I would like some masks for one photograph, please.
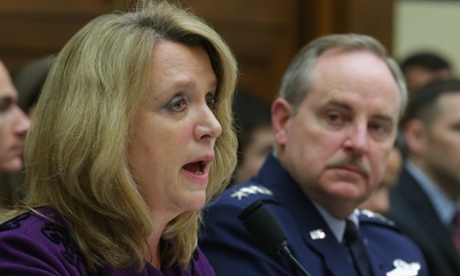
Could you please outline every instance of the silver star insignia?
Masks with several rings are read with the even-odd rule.
[[[231,195],[232,198],[236,197],[239,200],[252,194],[259,194],[257,193],[268,195],[273,195],[273,194],[270,190],[263,186],[259,185],[252,185],[248,187],[243,187],[238,190],[234,191]]]

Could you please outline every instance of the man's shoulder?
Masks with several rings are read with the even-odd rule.
[[[422,253],[416,244],[412,240],[402,233],[396,224],[388,218],[378,213],[367,210],[359,210],[357,211],[360,224],[360,231],[365,239],[369,249],[375,253],[371,254],[372,258],[380,260],[389,260],[395,267],[395,271],[405,268],[415,272],[419,271],[421,269],[426,272],[426,264]]]
[[[256,182],[251,181],[231,186],[219,197],[213,205],[222,205],[220,204],[238,206],[244,208],[249,205],[253,202],[257,200],[261,200],[267,202],[275,200],[275,194],[272,190],[265,186]]]
[[[374,212],[370,210],[364,209],[356,209],[355,212],[359,220],[360,225],[362,225],[365,227],[370,227],[383,228],[392,231],[399,231],[394,222],[390,219],[383,215],[379,213]]]
[[[235,185],[228,188],[226,190],[219,198],[206,206],[203,211],[203,217],[207,226],[215,224],[222,225],[224,222],[228,228],[230,226],[234,227],[241,228],[242,224],[238,218],[239,214],[257,200],[262,200],[265,206],[277,205],[275,194],[268,188],[260,183],[250,182],[247,182]]]
[[[399,247],[405,244],[409,246],[413,246],[413,242],[404,234],[401,231],[397,224],[390,219],[378,213],[373,212],[369,210],[357,210],[360,226],[365,234],[367,239],[371,240],[377,244],[381,244],[385,247],[392,247],[394,246]]]

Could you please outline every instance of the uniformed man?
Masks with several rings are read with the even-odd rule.
[[[357,206],[370,196],[383,177],[386,161],[395,141],[398,122],[407,102],[407,93],[401,73],[396,63],[387,56],[382,45],[374,39],[363,35],[348,34],[320,37],[304,47],[295,57],[284,76],[279,96],[272,105],[272,120],[276,147],[257,175],[247,182],[230,188],[204,211],[201,246],[218,275],[304,275],[292,260],[276,252],[265,251],[252,237],[237,216],[255,200],[262,200],[265,206],[274,216],[286,233],[288,246],[293,256],[307,272],[314,276],[327,275],[427,275],[426,265],[420,250],[392,224],[371,212],[358,210]]]

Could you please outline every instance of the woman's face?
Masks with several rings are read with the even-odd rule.
[[[133,122],[133,134],[128,147],[130,169],[143,196],[153,213],[164,215],[171,219],[183,212],[189,210],[199,210],[205,203],[205,193],[209,175],[209,165],[214,159],[214,147],[216,139],[223,131],[213,112],[214,101],[216,97],[217,80],[206,51],[200,46],[188,46],[175,42],[163,41],[154,45],[152,58],[150,79],[146,94]]]

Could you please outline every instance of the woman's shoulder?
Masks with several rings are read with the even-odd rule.
[[[39,207],[33,211],[29,211],[18,215],[5,222],[0,225],[0,237],[8,236],[9,238],[20,237],[24,238],[31,237],[35,242],[47,244],[50,240],[54,245],[57,239],[61,239],[69,241],[71,240],[69,230],[64,225],[63,221],[57,213],[51,207]]]
[[[86,275],[86,267],[79,249],[72,236],[60,217],[50,207],[41,207],[36,209],[37,212],[30,211],[19,215],[7,221],[0,225],[0,247],[4,253],[0,258],[0,270],[14,274],[38,274],[40,273],[56,275]]]

